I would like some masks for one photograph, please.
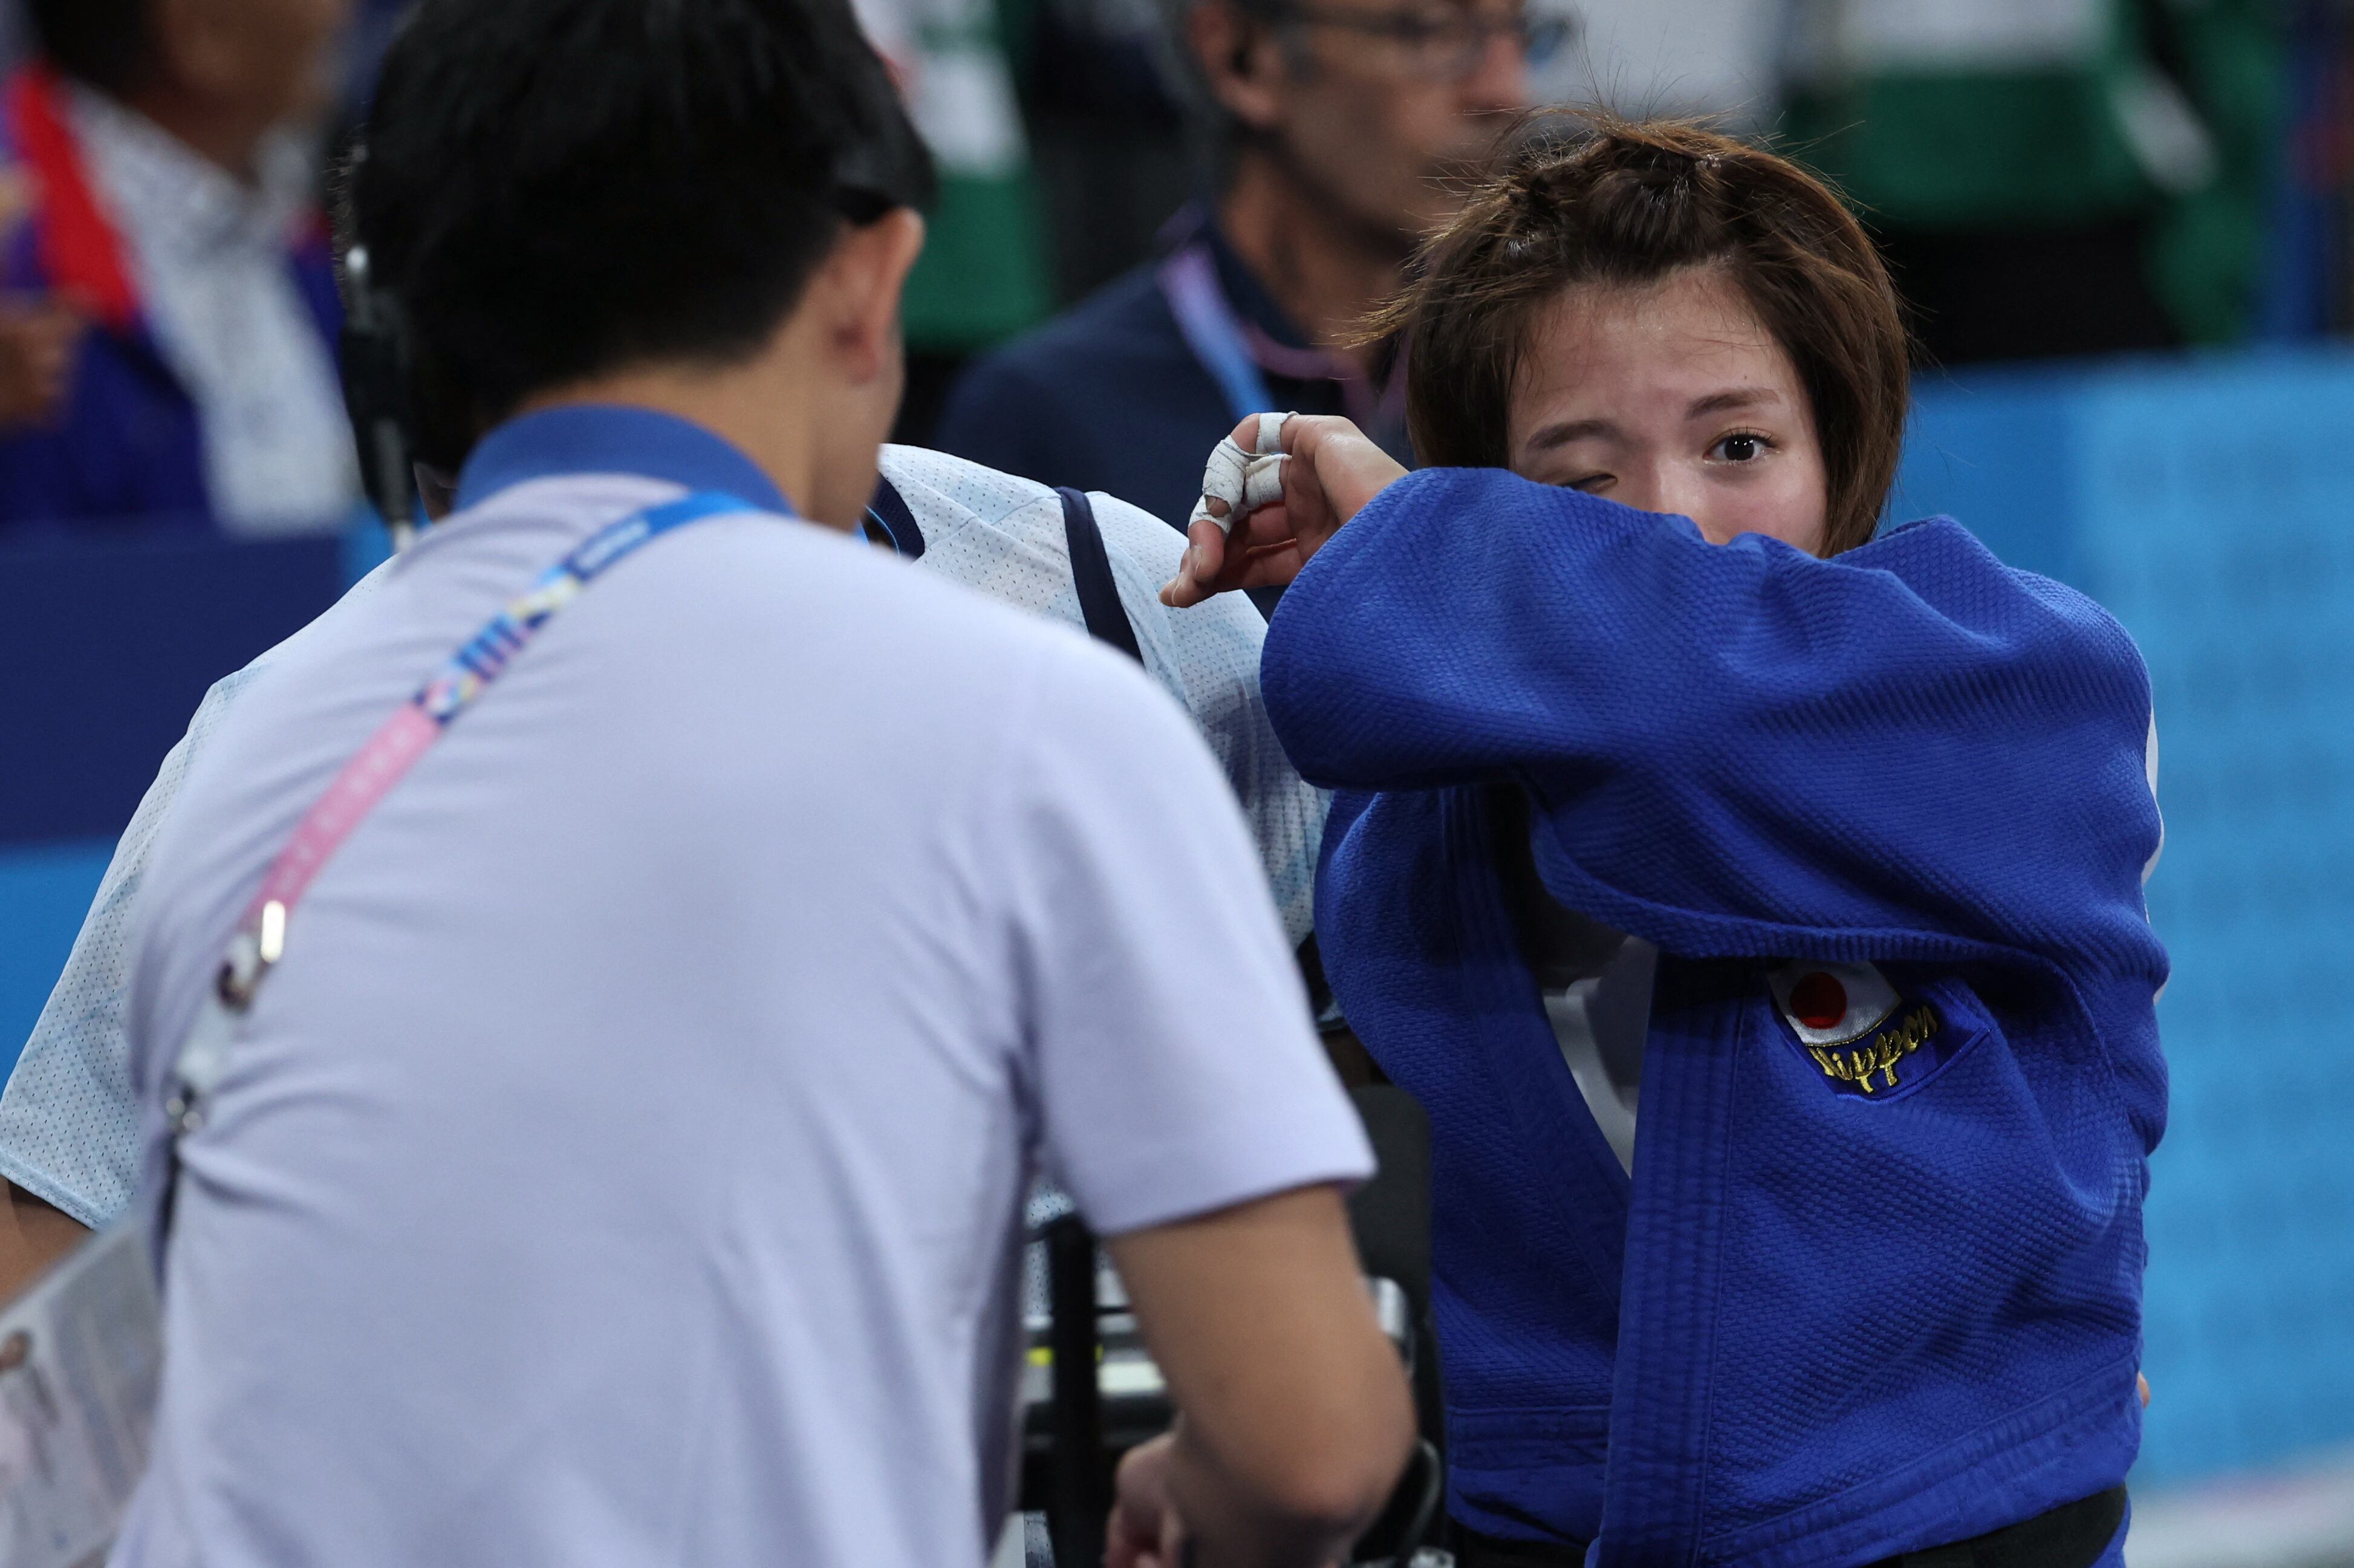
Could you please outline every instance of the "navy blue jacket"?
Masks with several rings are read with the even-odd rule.
[[[1597,1544],[1598,1564],[1840,1568],[1983,1533],[2117,1485],[2137,1453],[2143,1194],[2166,1104],[2153,999],[2167,971],[2141,894],[2161,832],[2146,763],[2152,730],[2148,679],[2127,635],[2082,595],[2003,566],[1952,521],[1921,523],[1829,561],[1757,536],[1712,547],[1691,525],[1492,471],[1432,471],[1399,482],[1341,532],[1295,583],[1269,628],[1263,683],[1278,736],[1308,779],[1338,789],[1318,894],[1319,938],[1335,994],[1380,1065],[1428,1107],[1434,1128],[1436,1295],[1447,1372],[1455,1516],[1490,1534]],[[1599,1134],[1562,1058],[1509,916],[1490,842],[1490,791],[1509,781],[1528,794],[1536,870],[1558,902],[1661,948],[1631,1182]],[[1884,1029],[1843,1052],[1808,1049],[1766,981],[1787,959],[1876,964],[1903,999]]]
[[[142,310],[122,245],[95,194],[61,106],[58,80],[44,69],[20,71],[7,88],[7,124],[15,153],[34,178],[37,206],[0,261],[0,286],[14,291],[61,292],[80,301],[94,317],[78,347],[68,403],[49,424],[0,432],[0,528],[33,523],[156,522],[207,526],[213,523],[197,407],[158,350]],[[287,264],[327,344],[335,344],[341,319],[328,238],[323,225],[289,238]]]
[[[979,361],[955,387],[931,444],[958,456],[1047,484],[1117,495],[1182,530],[1198,497],[1209,452],[1250,410],[1235,410],[1190,349],[1156,279],[1153,264],[1123,275],[1053,321]],[[1239,320],[1285,346],[1304,347],[1307,339],[1211,225],[1205,230],[1221,287]],[[1267,389],[1279,408],[1311,414],[1347,413],[1338,382],[1266,375]]]

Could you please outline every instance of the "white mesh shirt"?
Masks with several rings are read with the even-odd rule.
[[[1312,929],[1312,893],[1325,807],[1321,794],[1299,779],[1269,726],[1260,693],[1259,664],[1266,623],[1246,597],[1227,594],[1193,609],[1174,611],[1159,602],[1159,588],[1174,576],[1185,540],[1166,524],[1129,503],[1099,494],[1091,498],[1121,598],[1149,671],[1194,717],[1244,806],[1288,937],[1297,946]],[[926,535],[921,565],[1016,607],[1083,628],[1084,619],[1071,572],[1060,500],[1050,488],[930,450],[892,446],[885,450],[884,471],[907,501]]]
[[[138,1150],[138,1108],[129,1086],[124,1027],[125,939],[152,845],[190,766],[241,693],[268,668],[276,649],[215,684],[163,765],[121,841],[63,971],[0,1098],[0,1176],[93,1228],[112,1221],[132,1199]],[[1192,610],[1173,611],[1159,604],[1158,589],[1173,573],[1184,542],[1172,529],[1132,505],[1097,495],[1095,514],[1147,669],[1193,714],[1243,804],[1288,938],[1297,945],[1312,927],[1312,884],[1320,841],[1324,801],[1291,768],[1268,727],[1257,673],[1265,624],[1246,599],[1230,595]],[[926,450],[886,447],[883,470],[906,500],[927,540],[918,566],[1031,612],[1085,626],[1069,565],[1059,499],[1051,489]]]

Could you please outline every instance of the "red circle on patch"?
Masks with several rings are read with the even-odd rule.
[[[1799,1023],[1810,1029],[1828,1030],[1837,1027],[1845,1018],[1849,1010],[1848,997],[1843,986],[1835,977],[1826,972],[1817,971],[1802,978],[1793,986],[1790,995],[1790,1012]]]

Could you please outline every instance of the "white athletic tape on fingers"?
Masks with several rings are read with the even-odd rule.
[[[1236,504],[1241,503],[1248,468],[1256,457],[1228,438],[1221,440],[1211,454],[1205,470],[1203,487],[1205,495]]]
[[[1291,459],[1280,453],[1254,460],[1246,471],[1243,512],[1246,513],[1282,500],[1284,467]]]
[[[1229,438],[1222,440],[1211,453],[1204,477],[1202,500],[1198,503],[1189,522],[1206,520],[1216,523],[1228,535],[1245,510],[1248,470],[1255,459]],[[1210,510],[1211,501],[1224,502],[1227,513],[1220,517]]]
[[[1236,523],[1257,509],[1281,501],[1283,494],[1283,470],[1290,459],[1285,454],[1249,458],[1234,449],[1241,466],[1215,465],[1205,478],[1205,491],[1187,523],[1211,521],[1230,537]],[[1210,503],[1214,500],[1224,503],[1228,510],[1222,517],[1212,511]]]
[[[1236,523],[1256,509],[1280,501],[1283,493],[1282,470],[1288,459],[1281,453],[1281,431],[1289,413],[1259,414],[1256,439],[1257,453],[1245,451],[1231,437],[1222,440],[1212,453],[1204,475],[1202,497],[1188,522],[1214,522],[1230,537]],[[1225,503],[1226,514],[1219,517],[1209,509],[1213,500]]]

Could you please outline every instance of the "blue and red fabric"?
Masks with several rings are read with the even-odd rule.
[[[58,293],[78,302],[92,318],[79,347],[66,404],[47,424],[0,431],[0,530],[43,523],[162,524],[204,527],[214,523],[197,407],[158,348],[145,314],[122,238],[101,198],[66,111],[66,86],[53,69],[38,64],[17,72],[5,89],[5,119],[11,154],[31,185],[32,212],[0,256],[0,287],[13,292]],[[323,336],[332,348],[342,323],[329,238],[323,221],[289,238],[287,266]]]

